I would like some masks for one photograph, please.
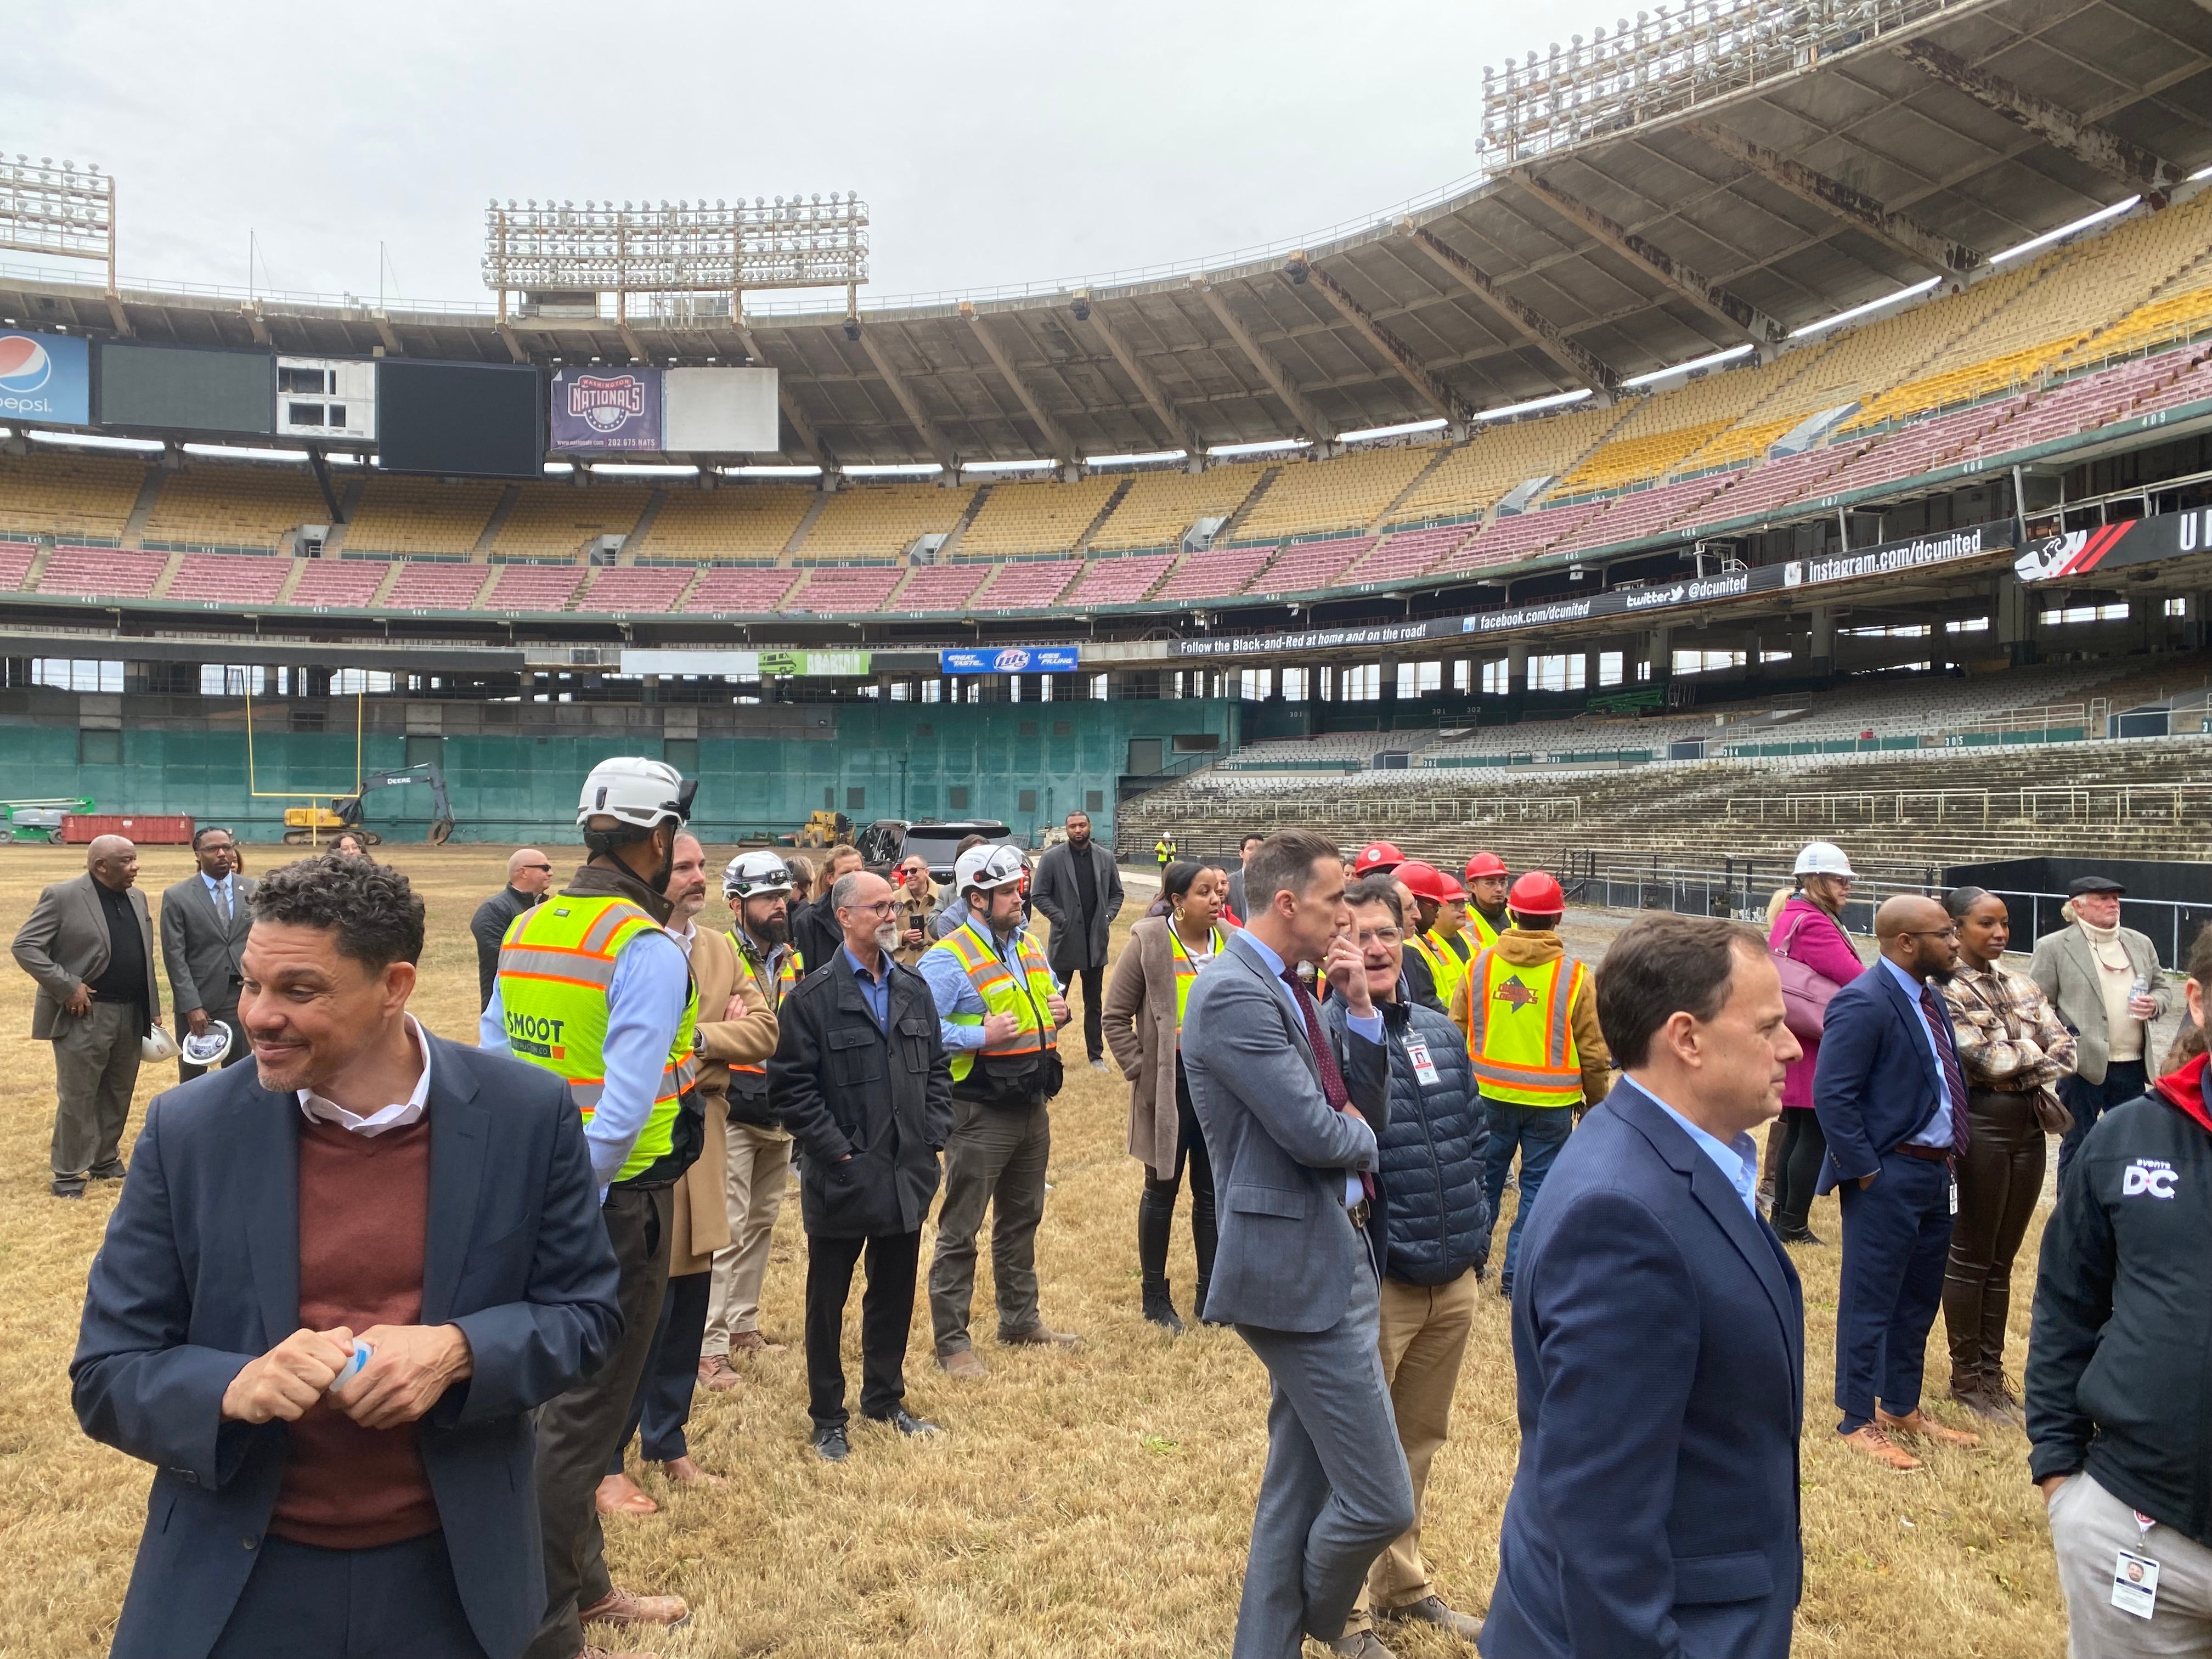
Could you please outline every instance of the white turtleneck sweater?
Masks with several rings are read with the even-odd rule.
[[[2137,974],[2119,938],[2119,927],[2098,928],[2078,916],[2075,919],[2087,941],[2093,959],[2096,962],[2107,1021],[2110,1059],[2114,1061],[2137,1061],[2143,1057],[2145,1042],[2144,1024],[2130,1012],[2130,993]]]

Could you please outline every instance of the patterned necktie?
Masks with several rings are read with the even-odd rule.
[[[1280,977],[1291,990],[1304,1020],[1309,1042],[1314,1054],[1325,1100],[1332,1111],[1346,1113],[1350,1105],[1348,1091],[1334,1054],[1322,1031],[1316,1001],[1292,969],[1286,966]],[[1376,1191],[1371,1173],[1362,1170],[1358,1174],[1363,1196],[1371,1201]]]
[[[1955,1158],[1966,1154],[1971,1133],[1966,1116],[1966,1087],[1940,1000],[1933,984],[1923,982],[1919,1003],[1941,1060],[1950,1106],[1951,1148]]]

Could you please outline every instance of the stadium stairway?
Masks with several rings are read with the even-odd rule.
[[[1320,783],[1211,770],[1127,801],[1116,817],[1117,842],[1133,857],[1170,828],[1187,851],[1231,854],[1243,833],[1302,824],[1331,835],[1347,848],[1380,836],[1450,868],[1479,847],[1496,851],[1516,866],[1564,867],[1576,854],[1662,868],[1709,869],[1724,857],[1785,862],[1807,839],[1833,839],[1858,858],[1937,865],[2080,850],[2087,841],[2117,857],[2171,857],[2178,842],[2194,846],[2202,799],[2212,802],[2212,736],[1911,750],[1781,760],[1682,762],[1601,770],[1509,769],[1356,774]]]

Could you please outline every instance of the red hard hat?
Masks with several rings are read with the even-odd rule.
[[[1504,861],[1496,854],[1485,851],[1477,853],[1468,860],[1464,872],[1465,878],[1470,882],[1480,878],[1504,878],[1510,873]]]
[[[1376,841],[1361,848],[1354,860],[1355,875],[1391,872],[1406,861],[1405,856],[1395,845],[1387,841]]]
[[[1408,860],[1398,866],[1393,875],[1417,896],[1438,902],[1467,898],[1467,894],[1461,885],[1441,871],[1424,861]]]
[[[1565,907],[1563,892],[1558,882],[1549,874],[1541,871],[1529,871],[1514,882],[1509,892],[1508,906],[1516,915],[1531,916],[1558,916],[1563,915]]]

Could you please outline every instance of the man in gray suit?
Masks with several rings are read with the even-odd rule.
[[[1269,1454],[1258,1499],[1232,1659],[1297,1659],[1305,1635],[1355,1659],[1388,1659],[1389,1650],[1368,1630],[1346,1635],[1344,1627],[1371,1562],[1413,1522],[1415,1505],[1380,1360],[1375,1204],[1376,1132],[1387,1123],[1389,1076],[1382,1018],[1373,1008],[1360,956],[1341,924],[1345,884],[1339,848],[1315,833],[1292,830],[1267,838],[1244,866],[1254,914],[1191,988],[1181,1051],[1219,1194],[1219,1243],[1206,1312],[1236,1327],[1270,1371]],[[1315,963],[1346,1006],[1347,1028],[1340,1054],[1324,1033],[1317,1006],[1295,970]]]
[[[1105,1069],[1103,1018],[1103,980],[1108,957],[1110,926],[1121,907],[1124,893],[1112,853],[1094,841],[1088,814],[1073,811],[1066,817],[1066,842],[1047,850],[1038,863],[1030,897],[1052,924],[1047,951],[1048,963],[1071,992],[1079,979],[1084,998],[1085,1041],[1088,1057],[1094,1069]]]
[[[192,842],[198,872],[163,891],[159,918],[162,953],[177,1016],[191,1036],[203,1035],[215,1020],[225,1023],[233,1033],[233,1047],[224,1063],[244,1058],[246,1051],[239,1024],[240,959],[252,921],[246,902],[258,884],[236,872],[235,840],[228,829],[205,826],[196,830]],[[209,1070],[179,1055],[180,1081],[188,1081]]]
[[[134,890],[138,867],[137,848],[123,836],[101,836],[88,845],[87,874],[46,887],[12,944],[15,961],[39,983],[31,1036],[53,1043],[59,1099],[51,1149],[52,1192],[58,1198],[82,1199],[88,1179],[120,1179],[125,1172],[118,1146],[141,1061],[141,1043],[160,1016],[151,924],[144,896]]]

